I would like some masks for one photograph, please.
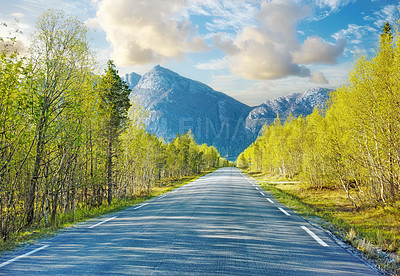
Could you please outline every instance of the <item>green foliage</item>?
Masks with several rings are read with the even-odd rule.
[[[103,114],[102,115],[107,118],[105,128],[105,132],[115,137],[119,135],[120,129],[124,127],[128,118],[128,111],[131,105],[130,103],[129,96],[131,91],[125,81],[122,80],[113,62],[110,59],[107,64],[107,68],[104,75],[100,79],[98,87],[101,100],[100,107]]]
[[[10,52],[9,48],[14,48],[13,45],[17,41],[13,40],[8,45],[9,47],[4,47],[0,53],[0,227],[0,236],[4,238],[21,227],[24,223],[23,218],[22,192],[24,188],[24,167],[27,160],[27,156],[26,152],[29,152],[29,146],[32,142],[31,133],[32,135],[31,124],[28,110],[33,106],[26,90],[31,77],[31,66],[26,64],[25,58],[22,58],[17,51]]]
[[[349,84],[341,87],[331,94],[329,105],[326,110],[315,109],[313,113],[306,118],[290,118],[282,125],[278,117],[271,126],[265,126],[262,135],[247,149],[239,157],[237,162],[240,167],[250,167],[250,171],[259,171],[292,179],[296,177],[316,188],[339,188],[344,191],[348,199],[356,209],[370,205],[389,205],[400,200],[400,69],[398,65],[400,60],[400,42],[398,30],[393,35],[391,27],[387,22],[381,35],[379,47],[375,56],[370,59],[360,55],[349,77]]]
[[[128,109],[131,107],[129,96],[131,91],[126,83],[119,76],[115,66],[112,61],[108,61],[107,68],[104,75],[100,79],[98,87],[101,101],[100,102],[100,112],[103,118],[103,125],[102,127],[105,139],[106,149],[106,156],[107,184],[108,204],[111,204],[113,196],[113,187],[116,183],[113,183],[113,158],[116,154],[116,151],[119,135],[126,125]]]
[[[86,212],[90,213],[115,207],[115,202],[129,201],[138,197],[151,195],[157,183],[162,186],[165,181],[196,174],[219,165],[230,165],[219,154],[215,148],[197,144],[190,133],[179,135],[169,144],[145,131],[143,122],[147,113],[133,100],[129,100],[130,89],[120,77],[113,63],[109,61],[103,75],[97,76],[95,72],[94,60],[87,41],[87,30],[84,23],[59,11],[49,10],[39,17],[33,37],[35,42],[25,58],[20,56],[16,39],[0,39],[0,235],[2,242],[27,230],[42,227],[56,228],[66,223],[76,221],[87,217]]]

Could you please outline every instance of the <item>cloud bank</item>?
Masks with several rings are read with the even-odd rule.
[[[214,39],[215,45],[225,52],[229,57],[229,68],[235,75],[246,79],[255,80],[270,80],[282,78],[289,76],[309,77],[312,81],[320,83],[327,83],[325,76],[320,72],[314,74],[304,65],[317,64],[335,64],[338,57],[342,55],[345,45],[345,41],[341,39],[337,40],[336,44],[329,43],[317,36],[308,37],[302,45],[298,40],[296,30],[297,22],[311,14],[311,10],[306,6],[300,6],[293,0],[273,0],[269,2],[262,2],[260,9],[257,15],[259,23],[257,26],[246,27],[233,39],[225,38],[219,33]]]
[[[152,63],[158,63],[173,58],[178,59],[184,57],[188,53],[203,51],[207,49],[206,40],[218,49],[224,51],[225,57],[216,59],[206,63],[198,64],[196,68],[203,69],[228,67],[235,76],[250,80],[272,80],[292,76],[304,77],[319,83],[327,83],[326,77],[320,72],[313,74],[307,66],[313,64],[335,64],[338,57],[342,56],[346,42],[338,38],[335,44],[328,42],[317,36],[308,37],[302,44],[298,39],[297,23],[311,15],[313,11],[310,6],[298,4],[297,0],[234,0],[230,1],[214,0],[102,0],[97,3],[98,7],[96,17],[89,21],[89,25],[97,25],[105,31],[107,39],[112,45],[112,51],[111,58],[120,66],[142,65]],[[193,15],[209,18],[204,27],[209,32],[202,38],[191,21]],[[322,6],[328,6],[334,10],[342,5],[341,1],[321,1],[316,2]]]
[[[186,53],[202,51],[206,49],[206,45],[203,38],[197,35],[197,31],[192,25],[185,13],[187,1],[183,0],[148,0],[144,1],[138,0],[104,0],[99,2],[96,17],[87,23],[92,26],[96,25],[100,26],[106,33],[107,40],[111,42],[113,49],[111,56],[115,61],[117,65],[124,66],[145,64],[163,61],[172,58],[182,58]]]
[[[335,64],[337,59],[343,52],[346,44],[344,39],[338,39],[336,45],[323,41],[320,37],[315,36],[311,37],[308,37],[301,46],[299,50],[293,52],[293,63],[310,64],[317,63],[324,64]]]
[[[311,74],[311,79],[310,77],[311,81],[312,81],[316,83],[324,84],[328,84],[329,82],[326,78],[324,74],[321,72],[317,71],[313,71]]]

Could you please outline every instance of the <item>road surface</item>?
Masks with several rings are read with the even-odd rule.
[[[222,168],[178,189],[122,211],[79,224],[51,238],[0,258],[0,275],[11,275],[83,275],[255,275],[378,275],[372,269],[338,245],[322,230],[314,227],[286,207],[278,203],[254,181],[247,178],[235,168]]]

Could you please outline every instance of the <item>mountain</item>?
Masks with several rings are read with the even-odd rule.
[[[245,127],[246,118],[252,108],[202,83],[183,77],[172,71],[157,65],[149,72],[143,75],[138,82],[132,89],[131,97],[135,97],[143,107],[149,111],[149,115],[145,121],[147,130],[168,141],[172,140],[177,134],[192,131],[197,144],[205,143],[216,146],[221,155],[233,160],[248,146],[253,142],[257,136]]]
[[[138,83],[141,78],[141,75],[137,74],[133,72],[129,74],[126,74],[124,80],[128,85],[131,88],[135,87]]]
[[[253,133],[259,133],[264,124],[271,124],[276,119],[278,114],[283,123],[291,113],[295,118],[301,115],[306,116],[312,113],[312,112],[316,106],[324,107],[329,97],[329,94],[334,90],[323,88],[312,88],[303,93],[296,93],[281,97],[272,100],[268,100],[259,106],[254,108],[249,114],[246,119],[246,128]]]
[[[324,106],[331,90],[321,88],[311,89],[303,93],[297,93],[264,102],[261,106],[251,107],[236,100],[223,93],[215,91],[210,87],[200,82],[183,77],[172,71],[158,65],[142,76],[133,73],[125,75],[125,80],[132,90],[131,99],[135,99],[150,113],[145,122],[147,131],[170,142],[179,133],[183,133],[191,130],[198,144],[206,143],[216,147],[221,155],[231,160],[236,160],[237,156],[254,141],[265,123],[270,124],[279,115],[283,122],[291,113],[294,117],[311,114],[315,106]]]

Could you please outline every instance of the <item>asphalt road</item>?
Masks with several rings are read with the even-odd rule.
[[[171,192],[120,212],[82,223],[53,237],[0,258],[0,275],[7,275],[77,275],[265,275],[378,275],[372,269],[338,245],[322,230],[314,227],[283,205],[279,204],[253,181],[244,176],[235,168],[223,168]]]

